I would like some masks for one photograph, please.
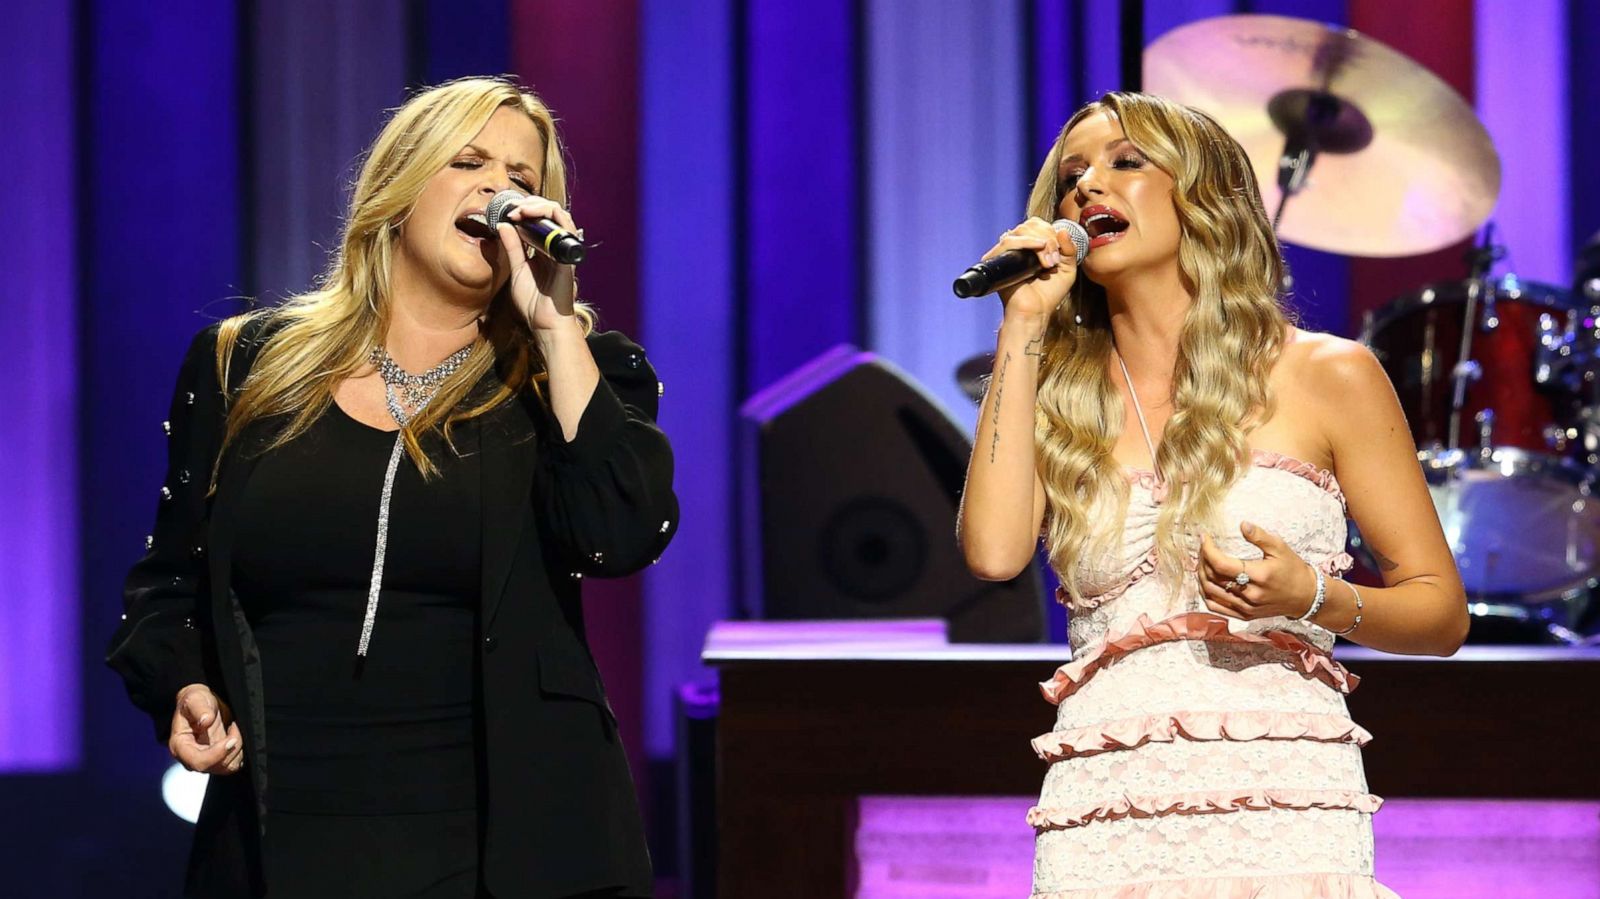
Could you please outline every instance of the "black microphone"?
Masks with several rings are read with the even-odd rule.
[[[504,217],[518,201],[525,199],[527,195],[519,191],[508,189],[497,193],[490,201],[485,212],[486,221],[491,230],[497,230],[500,223],[505,222],[518,230],[525,242],[544,252],[558,263],[567,264],[577,264],[585,258],[586,248],[581,240],[552,219],[546,217],[510,221]]]
[[[1014,249],[969,267],[952,285],[956,296],[963,298],[985,295],[992,292],[998,287],[1025,276],[1031,276],[1041,268],[1036,250]],[[1066,230],[1075,246],[1077,265],[1082,264],[1089,250],[1090,237],[1081,225],[1068,219],[1059,219],[1051,226],[1057,231]]]

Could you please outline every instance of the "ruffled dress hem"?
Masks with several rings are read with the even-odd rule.
[[[1312,873],[1269,876],[1226,877],[1152,881],[1074,890],[1033,892],[1029,899],[1400,899],[1399,895],[1367,875]]]

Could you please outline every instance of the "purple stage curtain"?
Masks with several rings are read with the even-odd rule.
[[[1569,143],[1567,57],[1564,0],[1521,0],[1513,5],[1502,0],[1476,0],[1474,12],[1475,84],[1477,108],[1499,152],[1502,165],[1501,200],[1493,212],[1497,238],[1509,251],[1501,267],[1528,280],[1549,282],[1565,288],[1570,284],[1574,245],[1569,241],[1573,211],[1563,195],[1567,179]]]
[[[5,211],[0,213],[0,270],[5,273],[0,293],[0,381],[10,385],[8,410],[0,419],[0,569],[0,743],[0,772],[42,772],[75,767],[81,758],[79,677],[81,585],[77,553],[79,536],[77,411],[79,380],[77,284],[79,203],[91,196],[81,186],[75,121],[74,4],[25,3],[0,5],[0,119],[8,124],[0,132],[0,196],[5,196]]]
[[[578,5],[519,1],[510,3],[510,57],[513,70],[554,109],[569,156],[569,202],[574,218],[599,245],[585,262],[579,275],[581,296],[598,308],[601,328],[622,330],[637,339],[641,317],[638,294],[639,134],[639,40],[636,0],[596,0]],[[623,580],[590,580],[583,587],[588,639],[607,686],[637,783],[645,783],[641,690],[643,658],[639,579]]]

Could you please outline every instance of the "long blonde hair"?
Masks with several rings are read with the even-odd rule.
[[[567,205],[567,172],[553,114],[535,94],[506,78],[473,77],[454,80],[418,93],[393,112],[366,155],[350,198],[338,249],[314,289],[291,297],[280,306],[235,316],[222,323],[216,349],[220,382],[227,386],[230,363],[242,328],[252,319],[262,319],[267,338],[229,409],[222,446],[224,450],[255,420],[278,416],[289,418],[261,451],[283,445],[303,433],[332,404],[333,386],[368,365],[372,351],[383,339],[390,321],[391,270],[400,230],[430,178],[447,164],[501,107],[517,108],[533,121],[545,147],[539,181],[541,195]],[[488,412],[542,376],[544,367],[526,323],[503,288],[492,300],[478,339],[463,365],[441,385],[432,401],[403,428],[407,453],[426,477],[438,472],[419,441],[424,434],[440,431],[448,445],[453,424]],[[469,393],[492,368],[498,374],[492,389],[469,398]],[[593,311],[580,303],[576,311],[586,332],[593,328]]]
[[[1067,135],[1085,117],[1102,111],[1114,117],[1143,156],[1174,179],[1173,200],[1181,231],[1178,259],[1181,274],[1194,299],[1182,325],[1173,383],[1173,411],[1156,454],[1155,468],[1170,490],[1157,518],[1156,546],[1163,575],[1178,577],[1202,530],[1213,530],[1224,494],[1248,466],[1246,434],[1273,413],[1268,376],[1281,352],[1289,319],[1277,301],[1285,268],[1247,154],[1217,122],[1204,113],[1149,94],[1113,92],[1079,110],[1063,128],[1042,167],[1029,199],[1029,214],[1053,221],[1064,193],[1058,174]],[[1047,550],[1067,589],[1081,601],[1076,563],[1109,550],[1121,528],[1095,528],[1095,517],[1115,508],[1117,523],[1126,515],[1129,483],[1112,454],[1124,423],[1123,402],[1108,372],[1113,342],[1105,289],[1082,275],[1046,325],[1036,416],[1037,468],[1048,498]]]

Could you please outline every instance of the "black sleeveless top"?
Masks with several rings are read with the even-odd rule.
[[[261,457],[240,495],[233,583],[260,651],[266,717],[264,746],[272,761],[268,809],[308,813],[365,814],[441,811],[474,808],[477,800],[475,642],[481,571],[480,480],[476,456],[458,457],[439,442],[424,445],[441,472],[426,484],[409,458],[401,457],[392,493],[383,583],[368,655],[356,656],[374,560],[380,494],[395,435],[358,423],[333,403],[305,434]]]

